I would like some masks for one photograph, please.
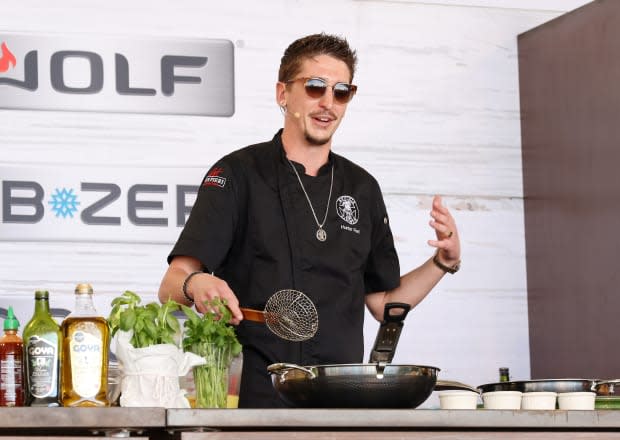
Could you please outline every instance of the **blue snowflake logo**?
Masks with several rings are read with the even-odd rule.
[[[62,188],[62,190],[56,188],[54,193],[48,203],[51,206],[57,217],[61,216],[65,219],[68,215],[73,219],[73,214],[78,211],[77,206],[81,204],[77,200],[77,195],[73,193],[73,189]]]

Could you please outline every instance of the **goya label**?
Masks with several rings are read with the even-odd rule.
[[[29,387],[29,391],[31,395],[37,398],[44,398],[57,393],[56,389],[58,369],[58,347],[56,343],[47,339],[35,335],[29,338],[26,349],[27,357],[26,363]]]
[[[95,334],[82,331],[75,331],[72,335],[70,342],[71,374],[74,391],[82,397],[94,397],[100,389],[101,385],[103,350],[102,338],[99,332]]]

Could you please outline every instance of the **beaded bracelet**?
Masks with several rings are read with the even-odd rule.
[[[193,276],[203,273],[202,271],[196,271],[191,273],[185,278],[185,279],[183,283],[182,290],[182,292],[184,296],[189,302],[194,303],[194,299],[189,296],[187,292],[187,287],[189,282]]]

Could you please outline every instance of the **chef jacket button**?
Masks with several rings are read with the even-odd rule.
[[[387,216],[384,216],[384,224],[388,224],[388,220]]]

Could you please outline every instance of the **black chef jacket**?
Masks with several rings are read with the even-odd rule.
[[[271,333],[265,325],[245,320],[237,327],[237,334],[244,348],[244,358],[239,407],[281,407],[286,405],[276,396],[266,367],[273,362],[290,362],[303,365],[362,362],[365,294],[397,287],[400,281],[400,270],[386,211],[379,185],[369,173],[345,158],[333,153],[315,177],[306,176],[302,164],[295,164],[301,177],[319,222],[323,221],[331,184],[331,167],[334,167],[332,195],[325,225],[327,240],[323,242],[316,239],[317,226],[307,199],[283,149],[280,130],[271,141],[247,147],[225,156],[209,170],[202,183],[188,221],[168,259],[178,255],[191,256],[199,259],[206,270],[225,280],[238,298],[241,306],[263,310],[267,299],[278,290],[295,289],[305,293],[316,306],[319,321],[317,335],[304,342],[286,341]]]

